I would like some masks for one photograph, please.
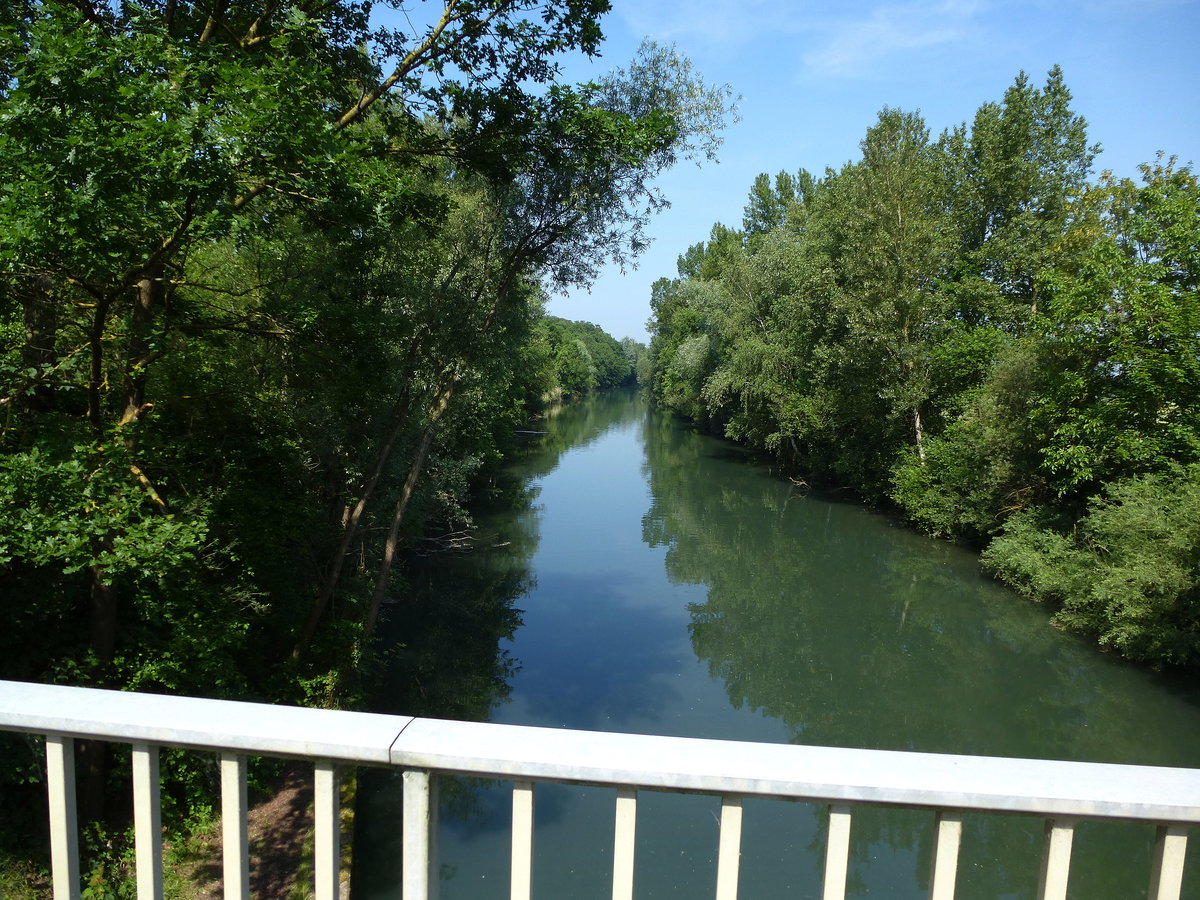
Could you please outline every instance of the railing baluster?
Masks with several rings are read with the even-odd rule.
[[[435,868],[437,811],[434,785],[430,772],[423,770],[406,770],[403,774],[403,847],[402,859],[403,871],[402,900],[430,900],[434,884],[432,878]]]
[[[1038,893],[1039,900],[1066,900],[1075,823],[1073,819],[1047,819],[1045,827],[1045,844]]]
[[[619,787],[617,792],[615,820],[612,900],[631,900],[633,895],[637,791],[630,787]]]
[[[842,805],[829,806],[829,822],[823,895],[823,900],[844,900],[848,873],[851,818],[850,808]]]
[[[54,900],[79,900],[80,890],[74,756],[74,742],[72,738],[52,734],[46,736],[47,780],[51,842],[51,863]]]
[[[249,900],[249,859],[248,836],[247,765],[246,757],[226,751],[220,758],[222,810],[223,854],[224,900]]]
[[[723,796],[720,829],[716,900],[736,900],[738,893],[738,883],[740,860],[742,813],[742,797]]]
[[[1150,889],[1148,893],[1149,900],[1180,900],[1187,842],[1187,827],[1183,825],[1162,825],[1157,829]]]
[[[958,812],[940,811],[937,816],[930,889],[930,900],[953,900],[955,891],[958,860],[963,824],[963,816]]]
[[[314,840],[315,900],[335,900],[339,897],[341,852],[340,847],[340,804],[338,772],[333,761],[319,761],[314,764]]]
[[[159,751],[156,745],[134,744],[132,750],[132,768],[134,803],[135,843],[137,894],[139,900],[159,900],[163,895],[162,844]]]
[[[518,782],[513,785],[512,808],[512,830],[510,896],[511,900],[530,900],[531,895],[532,877],[534,786],[532,782]]]

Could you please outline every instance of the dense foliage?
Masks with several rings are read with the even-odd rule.
[[[557,60],[566,52],[597,53],[607,0],[444,0],[418,12],[394,2],[115,3],[104,0],[33,0],[3,5],[0,17],[0,582],[6,626],[0,637],[0,677],[311,703],[352,703],[380,614],[395,592],[389,579],[405,548],[429,529],[461,530],[469,487],[530,412],[548,399],[628,380],[632,367],[622,347],[593,326],[543,318],[544,292],[589,282],[601,265],[640,253],[645,222],[664,202],[652,179],[679,159],[712,157],[729,103],[728,90],[706,86],[675,50],[646,43],[632,62],[591,84],[560,83]],[[80,771],[85,815],[102,811],[106,765],[89,756]],[[16,795],[0,792],[0,818],[19,830]],[[30,764],[32,749],[19,746],[9,772]]]
[[[680,256],[678,278],[658,280],[653,289],[652,387],[661,402],[729,437],[768,451],[804,477],[850,487],[874,502],[894,502],[909,519],[931,533],[986,545],[985,563],[1008,582],[1057,607],[1057,622],[1092,633],[1103,646],[1151,664],[1200,664],[1200,536],[1195,527],[1200,472],[1200,185],[1190,169],[1163,158],[1142,167],[1141,182],[1106,174],[1091,182],[1094,148],[1057,67],[1040,88],[1021,74],[999,103],[984,103],[971,122],[932,139],[919,115],[885,108],[861,142],[862,158],[817,178],[804,171],[755,180],[740,231],[716,224],[709,239]]]
[[[553,365],[551,376],[555,384],[554,396],[578,396],[594,391],[627,385],[636,382],[636,357],[632,360],[627,356],[625,346],[594,324],[583,322],[570,322],[557,317],[547,317],[542,320],[540,328],[547,355]]]

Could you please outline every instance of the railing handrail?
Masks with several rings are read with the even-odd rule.
[[[761,795],[842,804],[860,803],[1075,817],[1200,824],[1200,769],[759,743],[464,722],[0,681],[0,729],[134,743],[211,749],[255,755],[291,757],[492,776],[517,780],[560,781],[727,795]]]
[[[253,755],[337,760],[372,765],[390,765],[390,746],[412,718],[378,714],[64,686],[0,680],[0,729],[122,742],[242,752]]]

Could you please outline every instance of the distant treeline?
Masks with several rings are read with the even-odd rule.
[[[579,396],[592,392],[636,383],[638,379],[637,365],[647,357],[647,347],[626,336],[620,342],[594,324],[548,316],[541,320],[537,332],[545,359],[550,367],[543,379],[552,386],[547,393],[548,400],[567,396]]]
[[[885,107],[861,143],[862,159],[816,177],[805,171],[756,178],[740,229],[714,225],[710,238],[679,257],[678,276],[653,285],[652,386],[659,401],[719,433],[770,452],[790,470],[894,506],[927,532],[980,545],[986,567],[1022,591],[1054,606],[1058,623],[1092,634],[1102,647],[1151,664],[1200,664],[1200,190],[1192,170],[1167,157],[1143,166],[1138,182],[1106,173],[1092,180],[1094,147],[1057,66],[1040,88],[1021,74],[1000,101],[981,105],[972,122],[932,138],[919,115]]]

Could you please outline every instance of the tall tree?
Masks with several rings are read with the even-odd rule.
[[[757,176],[751,189],[743,217],[743,230],[749,243],[753,243],[758,236],[783,227],[796,204],[803,202],[803,198],[798,188],[797,179],[785,171],[781,171],[775,177],[774,184],[765,172]]]
[[[1085,188],[1099,147],[1088,143],[1085,119],[1070,108],[1071,95],[1059,66],[1052,67],[1042,88],[1035,87],[1022,71],[999,103],[985,103],[979,108],[969,131],[964,127],[942,136],[953,190],[950,196],[961,233],[959,303],[972,321],[992,320],[1007,326],[1026,321],[1038,309],[1038,277],[1051,263],[1051,247],[1065,227],[1072,199]]]
[[[926,405],[930,394],[929,349],[937,331],[948,315],[948,304],[943,285],[948,269],[950,224],[943,208],[939,150],[929,142],[927,130],[919,115],[885,108],[862,142],[862,160],[841,170],[823,194],[824,203],[809,221],[822,230],[819,239],[839,281],[836,304],[847,325],[847,368],[854,368],[858,390],[874,392],[883,405],[879,410],[893,424],[907,419],[908,443],[922,459],[924,455]],[[868,412],[874,405],[864,396],[861,411]]]

